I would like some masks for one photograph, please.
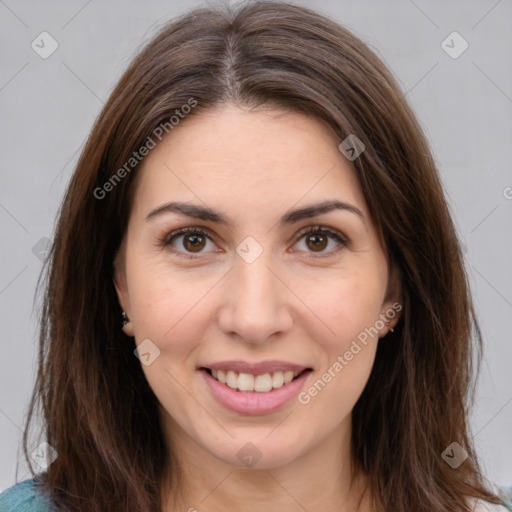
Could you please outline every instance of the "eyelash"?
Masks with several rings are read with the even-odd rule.
[[[306,228],[298,233],[294,245],[305,236],[319,234],[328,235],[338,242],[341,246],[345,247],[348,245],[348,241],[341,233],[334,229],[324,226],[317,225]],[[206,237],[211,240],[211,233],[207,228],[191,227],[186,227],[172,232],[166,235],[159,240],[159,245],[163,247],[169,246],[174,238],[181,235],[194,234]],[[192,255],[192,253],[184,253],[171,248],[173,253],[187,259],[198,259],[202,253],[197,253],[197,255]],[[341,249],[330,250],[328,253],[317,253],[330,255]],[[315,259],[324,257],[326,256],[310,256],[310,258]]]

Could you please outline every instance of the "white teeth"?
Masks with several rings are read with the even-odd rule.
[[[211,370],[213,377],[222,383],[226,384],[233,389],[249,392],[253,391],[260,392],[267,392],[279,388],[293,380],[293,379],[302,372],[296,371],[281,371],[254,376],[254,375],[246,373],[240,373],[233,371],[215,370]]]
[[[276,372],[273,374],[272,381],[272,385],[274,388],[278,388],[282,386],[284,383],[284,376],[283,372]]]
[[[266,392],[270,391],[273,387],[273,381],[271,375],[268,373],[265,374],[256,376],[254,384],[254,390],[258,392]]]
[[[284,382],[285,384],[290,382],[293,380],[294,376],[294,372],[292,371],[287,371],[285,372],[284,373],[284,378],[283,376]]]
[[[226,384],[230,387],[234,389],[236,389],[238,384],[238,374],[232,371],[228,371],[227,373],[227,377]]]
[[[242,391],[253,391],[254,389],[254,376],[251,374],[244,373],[240,373],[238,377],[238,389]]]

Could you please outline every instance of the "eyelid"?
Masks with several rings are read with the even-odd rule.
[[[349,245],[349,239],[343,233],[338,230],[325,225],[316,224],[307,226],[303,228],[293,236],[294,244],[295,246],[305,235],[318,233],[330,236],[331,239],[335,239],[339,245],[345,247]],[[214,243],[215,233],[205,226],[189,226],[174,230],[169,233],[167,233],[158,240],[158,245],[164,247],[171,245],[171,239],[188,234],[196,234],[203,235]],[[204,253],[192,253],[180,251],[174,249],[170,249],[173,254],[177,254],[181,257],[188,259],[199,259]],[[341,249],[335,249],[325,252],[308,252],[310,259],[317,259],[331,256]],[[295,252],[305,252],[303,251],[292,251]]]
[[[171,245],[171,239],[188,234],[201,234],[213,242],[214,234],[212,230],[204,226],[189,226],[187,227],[179,228],[163,235],[163,236],[158,239],[158,246],[165,248]],[[189,253],[176,250],[174,249],[169,249],[172,253],[177,255],[186,259],[198,259],[203,253]]]
[[[307,254],[306,258],[318,260],[318,259],[331,257],[339,252],[343,248],[347,247],[349,244],[349,239],[342,232],[337,229],[324,225],[317,224],[317,225],[308,226],[299,231],[295,236],[294,246],[306,235],[311,234],[313,235],[318,233],[334,239],[338,243],[338,247],[329,251],[315,253],[307,251],[306,254]],[[295,252],[302,252],[300,251],[292,251]]]
[[[325,225],[317,224],[313,225],[307,226],[299,231],[295,236],[296,240],[302,238],[305,234],[318,232],[330,234],[333,238],[339,238],[340,243],[348,244],[348,239],[342,232],[337,229]]]

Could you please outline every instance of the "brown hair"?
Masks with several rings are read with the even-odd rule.
[[[190,117],[229,102],[249,107],[276,106],[313,115],[327,124],[341,141],[354,133],[367,148],[353,163],[365,197],[394,266],[401,273],[404,310],[396,328],[378,348],[375,363],[368,382],[353,411],[353,456],[355,464],[368,475],[376,511],[411,512],[470,510],[465,501],[468,496],[500,503],[480,472],[467,421],[474,390],[473,375],[482,353],[481,339],[472,304],[459,245],[432,155],[421,129],[391,73],[365,44],[338,24],[304,7],[280,2],[250,2],[231,8],[200,8],[167,24],[132,61],[100,113],[81,155],[60,208],[58,224],[45,269],[45,292],[42,306],[38,373],[24,434],[24,452],[33,473],[27,446],[28,429],[38,406],[42,408],[46,440],[59,454],[40,479],[60,511],[159,511],[161,479],[168,472],[178,486],[179,470],[163,439],[157,401],[133,352],[135,345],[120,329],[120,309],[113,281],[113,262],[126,229],[138,169],[128,172],[100,199],[97,192],[162,123],[193,98],[197,103]],[[455,440],[468,452],[468,460],[453,470],[440,455]]]

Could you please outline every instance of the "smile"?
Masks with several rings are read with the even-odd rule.
[[[277,411],[294,400],[303,388],[312,371],[312,369],[276,371],[259,374],[253,374],[231,370],[211,369],[203,367],[198,370],[203,378],[212,397],[218,403],[225,408],[236,413],[246,415],[260,415],[267,414]]]
[[[246,392],[255,392],[264,393],[279,388],[291,382],[301,374],[309,370],[297,371],[278,371],[271,373],[266,373],[258,375],[233,371],[215,370],[206,369],[205,370],[215,379],[233,389]]]

